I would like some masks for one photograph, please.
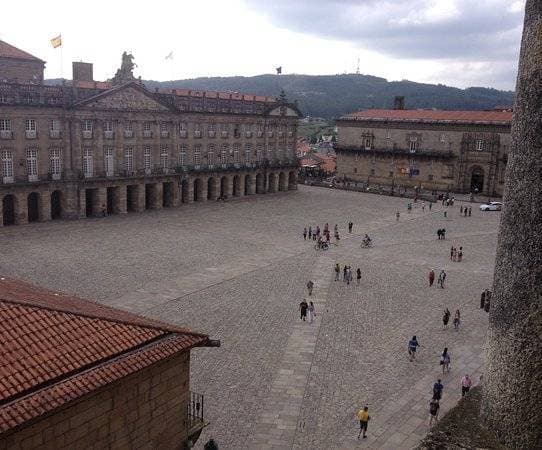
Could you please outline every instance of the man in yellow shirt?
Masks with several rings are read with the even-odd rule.
[[[359,439],[363,432],[363,438],[366,438],[366,434],[368,422],[370,418],[367,405],[363,409],[358,411],[357,416],[358,419],[360,423],[360,431],[358,435],[358,439]]]

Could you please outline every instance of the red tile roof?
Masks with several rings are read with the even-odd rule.
[[[393,121],[402,122],[428,122],[451,123],[469,123],[492,124],[499,124],[510,125],[513,113],[510,111],[453,111],[431,110],[395,110],[371,109],[355,112],[341,117],[341,120]]]
[[[1,40],[0,41],[0,57],[17,59],[21,59],[38,62],[45,62],[40,59],[32,55],[9,44]]]
[[[114,381],[175,353],[186,351],[194,346],[208,344],[208,336],[147,319],[88,301],[42,289],[12,279],[0,279],[0,433],[53,409],[110,382]]]

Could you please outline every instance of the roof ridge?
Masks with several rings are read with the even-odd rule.
[[[22,56],[12,56],[7,55],[3,57],[0,51],[0,57],[10,58],[15,59],[24,59],[38,61],[44,63],[46,62],[42,60],[31,54],[12,45],[5,41],[1,40],[0,41],[0,49],[1,51],[1,46],[7,46],[10,50],[15,51],[15,55],[17,53],[22,54]]]

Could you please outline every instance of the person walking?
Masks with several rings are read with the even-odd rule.
[[[461,204],[460,209],[460,215],[464,214],[463,213],[463,207]]]
[[[453,260],[454,258],[455,249],[452,245],[450,252],[450,260]]]
[[[460,312],[458,308],[455,313],[453,322],[455,331],[459,331],[460,321]]]
[[[420,345],[417,340],[417,336],[413,336],[411,340],[409,341],[408,346],[408,351],[410,358],[411,363],[415,358],[416,353],[417,349]]]
[[[422,212],[426,211],[425,210],[425,203],[423,200],[421,205],[422,207]]]
[[[448,325],[450,316],[451,314],[447,307],[444,312],[442,320],[443,322],[444,328],[446,329]]]
[[[312,301],[310,301],[307,310],[308,308],[309,323],[312,324],[316,315],[314,305]]]
[[[443,239],[447,238],[446,237],[446,230],[443,228],[441,231],[442,240]]]
[[[461,381],[462,391],[462,397],[466,395],[469,392],[472,385],[472,381],[468,374],[466,374],[462,377]]]
[[[440,401],[442,399],[442,395],[444,387],[441,381],[441,379],[438,379],[436,383],[434,383],[433,388],[433,399],[436,400]]]
[[[312,237],[312,228],[310,225],[308,231],[308,237],[310,241]]]
[[[459,250],[457,254],[457,261],[460,262],[462,261],[463,254],[462,245],[461,247],[460,245]]]
[[[482,291],[480,299],[480,309],[484,309],[485,300],[486,294],[486,290]]]
[[[433,210],[432,209],[432,202],[430,202],[429,205],[429,211]]]
[[[314,288],[314,284],[310,279],[307,283],[308,295],[311,296],[312,296],[313,286]]]
[[[399,221],[400,217],[400,213],[398,210],[396,213],[396,221]]]
[[[442,367],[442,371],[444,375],[445,371],[449,373],[450,369],[450,365],[451,359],[447,347],[445,347],[441,355],[440,360],[440,364]]]
[[[357,284],[359,287],[361,280],[361,269],[359,268],[357,268],[356,272],[357,276],[356,274],[357,280]]]
[[[337,262],[334,269],[335,273],[335,281],[338,281],[340,277],[340,271],[341,271],[340,267],[338,263]]]
[[[437,236],[438,240],[441,240],[442,231],[443,230],[439,229],[437,231]]]
[[[366,405],[364,408],[359,410],[357,414],[357,417],[360,423],[360,430],[358,436],[358,440],[361,436],[364,438],[368,437],[366,435],[368,424],[369,419],[370,421],[370,416],[368,412],[368,408]]]
[[[438,281],[438,283],[442,289],[444,289],[444,285],[446,277],[447,276],[445,271],[442,269],[439,274]]]
[[[349,233],[352,233],[353,224],[354,223],[350,221],[348,224],[348,227]]]
[[[300,319],[304,321],[305,322],[307,313],[308,305],[305,299],[304,298],[300,304],[299,303]]]
[[[430,402],[429,407],[430,418],[429,425],[431,427],[434,421],[436,424],[438,421],[438,416],[440,407],[439,402],[440,401],[436,399],[432,399]]]
[[[432,268],[429,272],[428,278],[429,280],[429,285],[431,288],[433,284],[435,279],[435,273],[433,269]]]
[[[350,266],[347,267],[346,275],[346,279],[347,285],[349,285],[352,279],[352,274]]]
[[[348,267],[346,264],[343,269],[343,282],[347,282],[347,279]]]
[[[307,237],[307,228],[305,227],[303,231],[303,235],[305,241]]]
[[[469,206],[468,211],[468,216],[471,217],[472,212],[472,208],[473,207]]]

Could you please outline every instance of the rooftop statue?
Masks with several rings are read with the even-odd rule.
[[[121,67],[117,71],[114,77],[110,81],[114,84],[119,84],[128,82],[136,80],[133,74],[133,69],[138,66],[133,62],[134,58],[132,54],[128,54],[125,50],[122,55],[122,60]]]

